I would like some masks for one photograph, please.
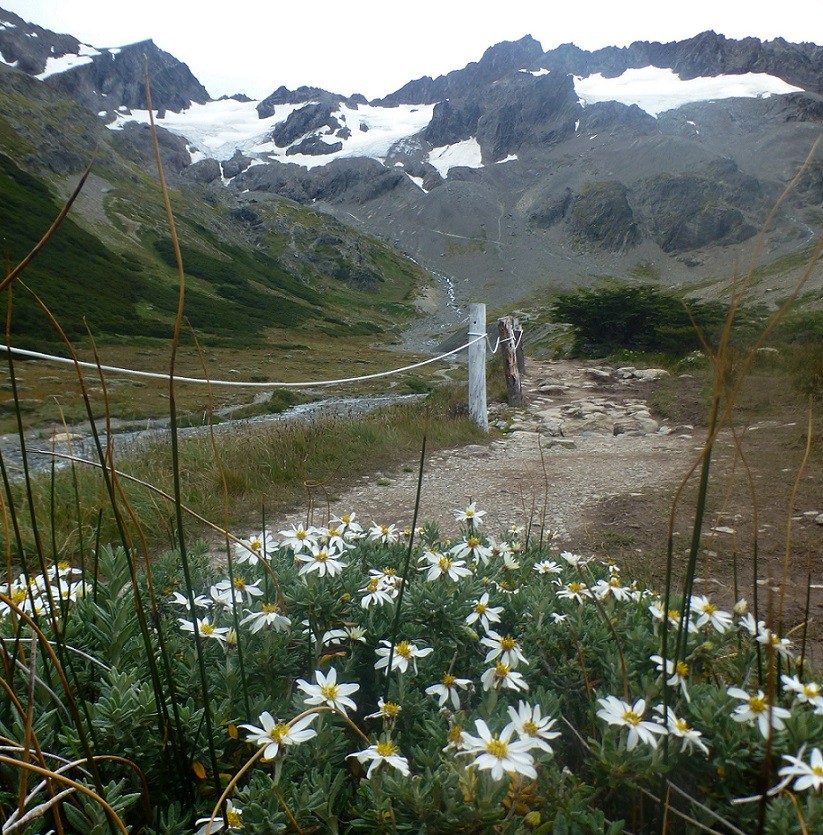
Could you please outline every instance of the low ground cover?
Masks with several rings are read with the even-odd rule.
[[[103,794],[125,828],[147,832],[285,831],[646,832],[666,821],[666,831],[781,832],[814,831],[823,824],[821,756],[823,745],[823,695],[815,673],[803,665],[803,633],[777,629],[770,611],[754,611],[743,599],[726,611],[705,595],[661,594],[632,580],[615,563],[527,540],[519,529],[486,535],[481,507],[458,508],[463,534],[449,542],[432,522],[412,534],[384,521],[361,521],[354,513],[330,519],[327,526],[261,532],[234,542],[228,564],[218,570],[194,550],[188,584],[179,574],[179,553],[167,554],[140,578],[128,552],[103,548],[82,567],[57,564],[18,577],[2,593],[6,693],[2,714],[5,825],[38,813],[60,817],[75,831],[107,831],[115,819],[92,793]],[[66,777],[86,787],[60,799]],[[39,819],[17,831],[41,831]]]

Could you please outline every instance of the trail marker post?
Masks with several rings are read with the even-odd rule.
[[[486,380],[486,304],[472,304],[469,306],[468,355],[469,415],[481,429],[488,432],[488,422]]]
[[[515,328],[513,316],[505,316],[498,319],[499,343],[503,361],[507,390],[508,406],[519,407],[523,405],[522,387],[517,359]]]

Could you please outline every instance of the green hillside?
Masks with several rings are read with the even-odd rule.
[[[50,225],[90,158],[95,157],[92,175],[67,219],[21,278],[47,304],[70,336],[82,339],[87,324],[99,340],[127,342],[169,337],[179,294],[177,269],[153,159],[145,147],[127,147],[128,137],[107,130],[98,119],[41,84],[18,73],[0,71],[0,234],[5,262],[12,267],[23,258]],[[321,336],[371,336],[396,329],[399,322],[415,314],[411,301],[417,286],[426,280],[425,272],[386,244],[347,228],[335,220],[271,194],[250,199],[182,177],[166,144],[163,153],[187,279],[185,317],[205,345],[234,347],[264,347],[286,330]],[[12,337],[18,347],[41,348],[58,343],[58,337],[30,294],[18,286],[13,295]]]

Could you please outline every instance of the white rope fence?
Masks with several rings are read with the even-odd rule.
[[[212,380],[174,375],[175,382],[226,387],[261,388],[310,388],[355,383],[404,373],[450,357],[468,349],[472,345],[484,339],[489,341],[486,333],[477,335],[470,334],[473,338],[460,347],[434,357],[402,367],[366,375],[328,380],[300,382],[271,382],[228,380]],[[150,372],[75,360],[39,352],[0,345],[0,349],[15,356],[77,366],[122,375],[154,379],[169,380],[171,375],[167,373]],[[497,351],[501,342],[499,337],[492,353]]]

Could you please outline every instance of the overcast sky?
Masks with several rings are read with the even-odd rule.
[[[691,0],[673,5],[660,0],[586,0],[579,2],[536,0],[487,3],[476,0],[416,0],[392,3],[385,0],[280,0],[245,0],[235,3],[215,0],[145,0],[131,4],[115,0],[0,0],[0,6],[48,29],[71,34],[96,47],[116,46],[149,38],[189,66],[213,97],[240,92],[261,99],[282,84],[292,88],[306,84],[345,94],[360,92],[370,98],[380,97],[423,75],[437,76],[478,60],[489,45],[531,34],[547,49],[569,41],[589,50],[608,45],[624,46],[635,40],[677,41],[710,29],[735,39],[751,35],[765,39],[781,36],[790,41],[810,41],[823,46],[823,0],[788,0],[778,3],[755,0]]]

